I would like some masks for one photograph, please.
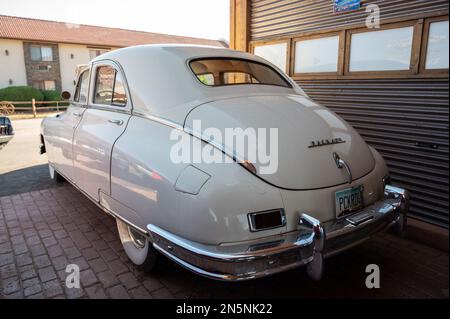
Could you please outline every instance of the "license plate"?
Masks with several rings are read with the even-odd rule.
[[[339,218],[343,217],[351,213],[359,210],[363,208],[363,189],[364,189],[362,185],[350,188],[339,191],[335,193],[336,213],[336,217]]]

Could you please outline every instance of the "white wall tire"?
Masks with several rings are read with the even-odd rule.
[[[126,253],[128,257],[138,269],[148,272],[151,272],[155,267],[158,257],[158,253],[153,247],[147,238],[143,236],[136,239],[137,236],[132,235],[137,232],[125,223],[118,219],[116,219],[117,226],[120,239]]]

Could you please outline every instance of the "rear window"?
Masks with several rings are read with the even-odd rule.
[[[199,81],[208,86],[244,85],[246,84],[261,85],[271,85],[291,88],[291,85],[276,70],[269,66],[258,62],[247,60],[223,58],[211,58],[209,59],[197,59],[190,62],[190,67]]]

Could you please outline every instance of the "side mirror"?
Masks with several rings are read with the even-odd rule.
[[[70,92],[66,91],[64,91],[61,93],[61,97],[65,100],[69,100],[71,96]]]

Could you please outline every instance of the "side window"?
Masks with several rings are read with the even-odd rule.
[[[74,97],[74,101],[81,103],[86,103],[87,99],[88,90],[89,82],[88,80],[89,76],[89,70],[86,70],[80,75],[76,89]]]
[[[96,80],[94,96],[94,104],[110,105],[124,107],[127,103],[127,99],[123,79],[120,73],[119,73],[113,68],[109,66],[102,66],[97,68],[96,75]]]
[[[113,95],[113,99],[112,104],[116,106],[126,106],[127,102],[127,98],[124,85],[124,82],[121,74],[116,71],[116,75],[114,85]]]

